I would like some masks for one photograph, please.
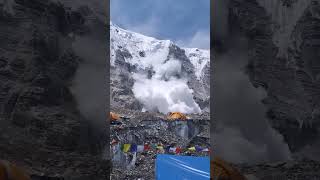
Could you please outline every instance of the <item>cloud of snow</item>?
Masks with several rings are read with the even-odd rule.
[[[105,148],[107,139],[109,135],[106,121],[107,117],[106,112],[108,112],[108,108],[109,96],[106,90],[106,81],[105,46],[104,42],[96,40],[90,36],[77,37],[71,46],[75,52],[82,60],[73,79],[70,89],[77,103],[77,107],[83,117],[84,124],[88,131],[81,133],[81,135],[90,137],[90,142],[93,147],[102,152],[103,158],[109,158],[109,148]]]
[[[173,76],[175,75],[179,75],[181,72],[181,63],[179,61],[175,60],[171,60],[160,66],[155,67],[155,71],[158,72],[155,74],[155,78],[158,79],[168,79]]]
[[[193,90],[188,87],[186,80],[177,78],[181,75],[181,64],[178,60],[171,59],[165,63],[152,67],[155,73],[149,80],[145,74],[139,74],[141,73],[134,74],[135,83],[133,87],[133,92],[135,96],[144,106],[144,110],[151,111],[158,111],[164,113],[172,112],[177,111],[184,113],[200,113],[201,110],[198,104],[194,101],[193,96]]]

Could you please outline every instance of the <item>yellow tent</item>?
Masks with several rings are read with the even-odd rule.
[[[177,119],[182,120],[186,120],[187,118],[185,115],[179,112],[172,112],[168,113],[168,118],[166,119],[171,120],[179,120]]]
[[[23,170],[18,167],[15,165],[7,161],[0,160],[0,180],[31,180],[30,176]]]
[[[211,168],[210,166],[211,172],[211,178],[214,179],[220,179],[237,180],[246,180],[246,178],[236,169],[230,166],[228,163],[217,157],[215,157],[214,160],[211,161]]]
[[[110,113],[110,121],[116,121],[120,119],[120,116],[118,114],[111,112]]]

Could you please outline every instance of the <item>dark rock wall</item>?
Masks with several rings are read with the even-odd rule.
[[[318,130],[319,124],[319,82],[318,78],[319,70],[318,66],[319,52],[319,2],[311,0],[306,9],[299,9],[296,11],[303,11],[302,15],[295,23],[292,29],[287,29],[284,33],[289,34],[287,42],[279,45],[274,42],[276,32],[286,24],[280,24],[272,20],[271,16],[274,15],[269,13],[266,8],[254,0],[231,0],[229,6],[229,28],[232,33],[242,32],[247,37],[249,44],[249,58],[246,70],[252,84],[256,87],[263,87],[267,93],[267,97],[263,101],[268,110],[267,115],[272,126],[283,135],[291,150],[295,152],[299,150],[307,144],[311,144],[319,138],[319,134]],[[297,3],[297,1],[282,1],[284,8],[290,8],[292,4]],[[284,49],[284,56],[278,56],[279,52]]]
[[[73,35],[80,36],[86,33],[85,16],[81,10],[71,10],[58,3],[46,0],[34,0],[30,1],[16,0],[13,6],[14,14],[9,14],[2,9],[4,4],[0,4],[0,41],[1,45],[0,52],[0,105],[1,109],[0,128],[0,158],[13,161],[27,168],[30,173],[39,174],[78,177],[82,176],[99,178],[107,175],[109,166],[108,162],[103,160],[100,155],[102,149],[97,145],[99,141],[93,134],[94,130],[88,121],[83,117],[79,111],[77,102],[70,90],[73,79],[78,68],[81,63],[81,59],[72,49]]]

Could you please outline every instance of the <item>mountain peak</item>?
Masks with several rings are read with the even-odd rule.
[[[111,69],[113,89],[113,94],[123,94],[119,96],[112,97],[112,103],[116,106],[141,109],[142,103],[143,109],[165,113],[169,111],[178,111],[186,113],[200,113],[204,109],[208,110],[209,94],[209,81],[210,71],[208,71],[210,58],[209,51],[196,48],[172,48],[175,47],[180,47],[169,40],[161,40],[124,29],[110,22],[110,43],[111,65],[113,68]],[[138,99],[140,105],[135,104]]]

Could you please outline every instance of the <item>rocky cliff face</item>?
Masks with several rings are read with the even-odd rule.
[[[249,62],[247,68],[248,74],[253,85],[257,87],[260,86],[264,88],[268,95],[263,101],[268,110],[267,114],[271,125],[283,135],[291,150],[295,152],[300,150],[307,145],[313,144],[314,142],[319,140],[319,92],[318,67],[317,60],[319,57],[319,42],[318,38],[319,26],[319,3],[316,1],[279,1],[247,0],[241,1],[235,0],[231,0],[229,6],[229,22],[237,22],[234,29],[239,29],[245,34],[249,41]]]
[[[1,44],[0,69],[0,111],[1,115],[0,122],[0,158],[12,161],[26,168],[31,174],[69,178],[81,178],[98,179],[108,176],[109,163],[100,155],[104,144],[101,140],[101,134],[95,132],[94,125],[83,116],[78,108],[78,103],[70,89],[72,83],[78,68],[82,63],[82,58],[73,50],[72,46],[75,36],[80,37],[91,32],[86,20],[90,15],[90,8],[86,7],[71,10],[62,3],[45,0],[37,0],[29,1],[17,0],[15,1],[5,1],[0,6],[0,39]]]
[[[319,28],[320,24],[319,13],[320,7],[318,1],[311,1],[296,0],[290,1],[274,0],[230,0],[228,6],[228,22],[231,35],[242,33],[248,41],[249,51],[248,55],[249,59],[246,71],[253,86],[258,87],[262,87],[266,92],[267,97],[262,102],[267,109],[266,115],[271,126],[281,134],[288,145],[293,155],[293,159],[299,159],[303,157],[308,159],[319,160],[319,127],[320,123],[319,118],[319,73],[318,68],[319,50]],[[287,163],[277,166],[266,164],[242,168],[243,172],[251,173],[262,179],[268,179],[275,176],[286,179],[293,177],[300,179],[308,178],[311,179],[320,177],[317,173],[319,166],[317,161],[303,160],[297,160],[293,164]],[[282,172],[278,172],[280,168]]]

